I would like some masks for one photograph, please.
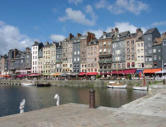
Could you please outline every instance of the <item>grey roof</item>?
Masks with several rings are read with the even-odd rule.
[[[112,38],[114,34],[112,33],[114,32],[110,32],[106,33],[102,33],[104,34],[99,38],[102,39],[104,38],[105,35],[107,39],[108,38]]]
[[[97,45],[98,43],[98,41],[99,40],[95,39],[93,40],[89,42],[88,41],[88,45]]]
[[[156,30],[158,29],[156,28],[150,28],[152,29],[148,29],[145,33],[146,34],[151,34]]]
[[[119,33],[119,37],[126,37],[130,35],[130,32],[128,31],[123,32]]]

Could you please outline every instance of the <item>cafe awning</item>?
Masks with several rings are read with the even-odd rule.
[[[33,73],[28,75],[28,76],[32,77],[41,76],[41,74],[37,73]]]
[[[144,69],[143,73],[146,74],[153,74],[162,70],[163,69],[159,68],[157,69]]]
[[[86,74],[86,72],[81,72],[77,75],[80,76],[85,76]]]
[[[28,76],[27,74],[21,74],[16,76],[18,78],[20,78]]]
[[[112,74],[124,74],[123,70],[115,70],[110,73]]]
[[[166,72],[166,70],[161,70],[163,71],[154,72],[157,74],[165,74]]]
[[[136,70],[137,69],[127,69],[125,70],[115,70],[110,73],[112,74],[135,74]]]
[[[127,69],[122,71],[124,72],[122,73],[127,74],[135,74],[136,70],[137,69]]]
[[[11,76],[9,75],[0,75],[0,77],[10,78],[9,77]]]
[[[99,75],[98,74],[98,72],[87,72],[86,75],[91,76]]]
[[[100,72],[100,75],[107,75],[111,74],[111,72]]]
[[[60,76],[62,74],[60,73],[56,72],[58,73],[53,73],[50,75],[55,76]]]

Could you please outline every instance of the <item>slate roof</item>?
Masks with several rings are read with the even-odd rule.
[[[156,30],[158,29],[156,28],[150,28],[152,29],[148,29],[145,33],[145,36],[147,34],[151,34]]]

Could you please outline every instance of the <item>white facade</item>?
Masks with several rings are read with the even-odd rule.
[[[145,60],[144,55],[144,41],[139,41],[137,42],[136,43],[136,63],[135,61],[136,65],[136,68],[144,68],[145,64],[145,62],[144,58]]]
[[[32,73],[40,73],[38,67],[38,56],[39,46],[37,45],[33,45],[31,50],[32,52]]]

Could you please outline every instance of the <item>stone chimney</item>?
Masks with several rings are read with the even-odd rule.
[[[87,34],[88,34],[87,38],[87,42],[89,42],[95,39],[96,39],[95,34],[93,33],[88,32]]]
[[[137,35],[139,32],[142,33],[144,32],[140,29],[142,28],[137,28],[136,31]]]
[[[115,28],[115,32],[118,33],[119,33],[119,30],[116,26]]]
[[[69,35],[69,40],[71,40],[74,36],[71,32]]]
[[[26,49],[26,53],[30,53],[31,51],[31,50],[28,46]]]
[[[77,33],[77,37],[81,37],[82,35],[79,33]]]

